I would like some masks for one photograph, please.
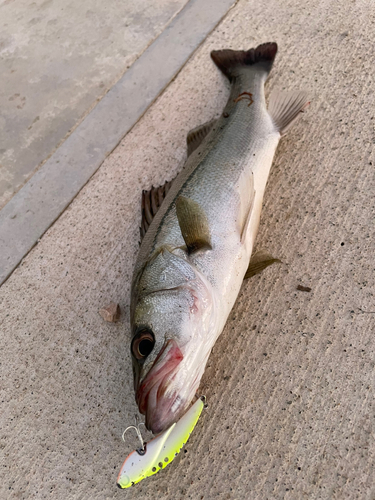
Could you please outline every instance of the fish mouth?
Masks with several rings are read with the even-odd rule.
[[[178,389],[173,390],[173,381],[177,372],[177,368],[183,359],[183,354],[175,340],[169,339],[165,344],[155,360],[150,370],[138,388],[136,395],[136,400],[140,413],[145,415],[146,419],[145,424],[148,430],[151,430],[155,434],[159,434],[176,422],[187,406],[189,402],[184,403],[177,393]]]

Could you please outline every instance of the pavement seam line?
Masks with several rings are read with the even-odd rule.
[[[105,95],[45,163],[4,207],[0,212],[0,286],[3,284],[43,235],[55,222],[125,136],[134,126],[174,79],[192,56],[210,34],[222,21],[238,0],[190,0],[112,88]],[[178,45],[171,42],[177,38],[180,40]],[[196,23],[191,31],[192,20]]]

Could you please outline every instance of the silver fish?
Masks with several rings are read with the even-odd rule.
[[[157,435],[177,421],[188,408],[197,390],[213,345],[222,331],[239,292],[244,277],[252,275],[276,260],[266,255],[256,255],[254,261],[250,260],[260,218],[262,201],[275,150],[281,137],[309,103],[304,92],[272,93],[267,110],[264,91],[264,86],[277,51],[277,43],[267,43],[246,51],[219,50],[211,53],[212,60],[231,82],[231,94],[221,117],[191,131],[188,136],[188,157],[183,169],[173,182],[143,193],[141,234],[143,238],[135,268],[132,286],[131,315],[132,341],[131,345],[136,399],[140,412],[146,416],[146,427]]]

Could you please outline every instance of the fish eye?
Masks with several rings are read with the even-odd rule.
[[[154,336],[151,331],[147,330],[142,330],[134,336],[132,341],[131,348],[132,353],[136,359],[141,360],[147,357],[152,351],[154,347],[155,343]]]

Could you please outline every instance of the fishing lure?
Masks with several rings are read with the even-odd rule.
[[[130,426],[135,428],[142,444],[141,448],[134,450],[125,460],[120,470],[117,480],[117,486],[120,488],[127,488],[134,485],[145,478],[155,474],[160,470],[166,467],[179,453],[189,438],[193,430],[196,425],[202,411],[206,406],[205,397],[201,396],[182,417],[179,421],[147,443],[144,443],[138,426]]]

